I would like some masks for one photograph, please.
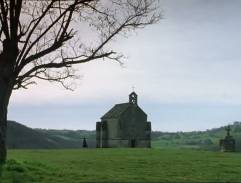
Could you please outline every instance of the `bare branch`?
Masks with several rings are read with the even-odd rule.
[[[52,82],[58,82],[69,90],[69,86],[65,83],[69,77],[75,79],[76,74],[73,69],[75,65],[101,59],[106,59],[116,61],[122,64],[123,55],[109,48],[112,41],[116,40],[121,36],[127,36],[129,32],[134,31],[139,28],[158,22],[161,18],[158,7],[158,0],[95,0],[73,0],[69,1],[59,0],[39,1],[17,0],[12,1],[0,0],[0,40],[2,43],[3,50],[0,54],[2,60],[9,64],[7,70],[12,72],[11,77],[14,81],[14,89],[25,88],[32,84],[36,84],[36,79],[46,80]]]

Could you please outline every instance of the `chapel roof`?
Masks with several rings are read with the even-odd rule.
[[[110,118],[116,118],[120,117],[120,116],[123,112],[127,110],[127,108],[132,104],[128,103],[120,103],[122,104],[117,104],[112,108],[105,114],[101,117],[101,119]]]
[[[127,110],[129,109],[127,108],[131,108],[133,107],[141,111],[146,115],[146,113],[138,106],[137,101],[137,97],[138,97],[136,93],[133,90],[133,92],[129,94],[129,102],[127,103],[123,103],[117,104],[112,108],[105,114],[101,117],[101,119],[118,118]]]

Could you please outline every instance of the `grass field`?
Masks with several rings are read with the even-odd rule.
[[[90,182],[160,182],[241,182],[241,153],[229,153],[213,152],[193,150],[184,150],[144,149],[83,149],[81,150],[10,150],[7,164],[5,165],[0,182],[5,183],[40,183],[67,183]]]

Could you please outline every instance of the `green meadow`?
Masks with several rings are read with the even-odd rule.
[[[77,150],[10,150],[7,163],[3,168],[2,173],[1,182],[6,183],[68,183],[91,182],[141,182],[229,182],[241,182],[241,153],[225,153],[183,149],[174,149],[170,150],[164,149],[81,149]]]

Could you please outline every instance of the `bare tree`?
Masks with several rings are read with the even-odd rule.
[[[123,55],[107,47],[115,37],[125,35],[129,32],[138,28],[142,28],[148,25],[156,23],[161,17],[158,8],[158,0],[0,0],[0,101],[0,162],[4,163],[6,159],[6,140],[7,118],[7,112],[9,101],[13,89],[26,88],[31,84],[35,84],[38,79],[60,82],[65,88],[69,89],[66,79],[75,77],[74,69],[74,65],[88,62],[99,59],[109,59],[120,62]]]

